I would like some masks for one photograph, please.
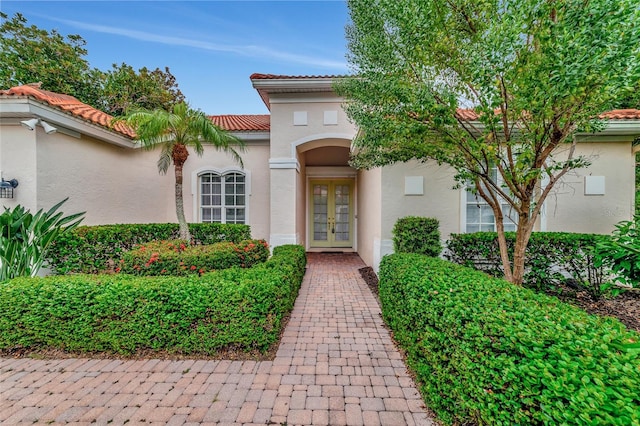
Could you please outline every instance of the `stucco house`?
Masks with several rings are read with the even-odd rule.
[[[267,115],[212,115],[213,122],[244,140],[248,151],[243,154],[244,168],[239,168],[229,156],[208,148],[202,157],[191,155],[184,168],[185,212],[191,222],[215,221],[250,224],[254,238],[265,238],[274,246],[291,243],[303,244],[308,250],[357,251],[367,264],[377,266],[382,256],[392,251],[392,227],[397,219],[410,214],[439,218],[443,239],[452,233],[493,230],[493,217],[489,208],[463,189],[454,189],[453,169],[433,163],[410,162],[366,171],[352,169],[348,164],[351,142],[358,129],[350,123],[341,107],[342,99],[331,89],[336,76],[296,76],[253,74],[250,81],[271,113]],[[0,203],[7,208],[20,204],[32,209],[47,208],[69,196],[64,212],[87,211],[84,224],[176,222],[172,171],[166,176],[159,175],[156,166],[158,152],[140,150],[128,128],[108,126],[111,117],[69,96],[50,92],[31,84],[0,91],[0,169],[3,180],[17,179],[18,187],[2,189]],[[634,208],[634,138],[640,135],[640,110],[617,110],[602,114],[609,122],[601,133],[578,135],[578,153],[590,156],[593,165],[567,175],[546,203],[545,209],[536,230],[605,233],[611,232],[618,221],[632,219]]]

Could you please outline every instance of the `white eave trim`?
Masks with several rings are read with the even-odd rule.
[[[579,142],[592,142],[598,139],[608,138],[611,141],[620,141],[640,136],[640,120],[611,119],[606,121],[605,127],[602,131],[595,133],[576,132],[576,137]],[[468,121],[472,126],[480,130],[484,129],[484,125],[478,121]],[[613,136],[617,138],[610,138]]]
[[[128,148],[136,148],[140,146],[133,140],[125,136],[101,126],[73,116],[58,109],[41,102],[28,98],[10,97],[12,98],[0,98],[0,115],[15,114],[20,114],[29,115],[43,119],[55,127],[62,127],[68,130],[92,137],[99,140],[118,146]]]
[[[270,131],[229,131],[230,134],[242,140],[247,142],[262,141],[269,141],[270,137]]]
[[[328,78],[304,78],[294,79],[290,78],[282,79],[256,79],[252,80],[252,84],[255,89],[269,92],[272,90],[295,90],[297,91],[306,89],[308,90],[333,92],[333,86],[334,78]]]

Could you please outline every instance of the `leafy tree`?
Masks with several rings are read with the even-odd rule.
[[[71,95],[92,105],[97,102],[101,74],[98,70],[92,69],[85,57],[87,53],[85,40],[80,35],[69,35],[64,37],[55,30],[49,32],[32,25],[27,27],[27,21],[22,14],[18,13],[10,19],[6,14],[0,12],[0,65],[0,87],[5,88],[31,83],[42,82],[42,87],[47,90]]]
[[[172,75],[168,67],[163,70],[157,68],[152,71],[144,67],[136,71],[129,65],[123,63],[119,65],[113,64],[112,69],[104,74],[101,90],[100,109],[114,116],[124,115],[129,108],[142,108],[150,110],[161,108],[170,111],[173,105],[184,101],[184,96],[178,88],[175,76]]]
[[[184,101],[184,96],[178,88],[175,76],[171,75],[170,68],[150,70],[144,67],[136,71],[128,64],[113,65],[111,70],[104,72],[96,68],[91,68],[86,58],[87,53],[85,40],[79,35],[71,35],[63,36],[55,30],[47,31],[39,28],[34,25],[28,26],[26,18],[19,13],[11,18],[0,12],[0,65],[0,88],[8,88],[24,84],[42,82],[42,89],[70,95],[96,108],[113,115],[123,115],[128,108],[140,108],[151,109],[162,108],[168,110],[177,103]]]
[[[349,117],[362,129],[355,140],[354,166],[368,168],[412,159],[433,160],[451,165],[456,171],[459,185],[471,183],[474,189],[493,209],[505,275],[508,280],[520,284],[523,278],[526,246],[543,203],[556,183],[570,170],[587,166],[590,161],[575,154],[576,142],[574,136],[576,130],[597,131],[602,125],[593,119],[638,82],[640,75],[640,11],[636,0],[423,0],[349,0],[352,23],[347,28],[348,58],[356,75],[338,84],[337,91],[347,98],[346,109]],[[512,262],[509,257],[504,232],[504,217],[509,213],[518,226]],[[507,202],[512,213],[502,211],[502,202]]]
[[[201,111],[191,109],[184,101],[174,106],[172,112],[160,109],[152,110],[136,109],[131,111],[125,116],[113,121],[122,121],[133,127],[142,146],[147,149],[161,148],[161,153],[157,165],[160,173],[165,175],[171,163],[174,165],[175,177],[175,193],[176,211],[180,229],[180,238],[191,241],[191,237],[184,213],[183,188],[183,166],[189,155],[188,148],[192,148],[197,155],[201,156],[205,150],[203,144],[210,144],[216,149],[229,154],[242,166],[242,160],[238,152],[232,145],[236,145],[240,150],[244,149],[244,142],[218,127]]]

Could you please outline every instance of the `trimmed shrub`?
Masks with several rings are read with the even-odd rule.
[[[595,234],[536,232],[531,235],[525,259],[526,271],[524,278],[524,286],[541,289],[570,279],[590,293],[594,299],[599,298],[609,287],[608,277],[609,271],[597,262],[596,246],[610,240],[611,236]],[[479,232],[466,234],[452,234],[445,251],[445,257],[453,262],[480,270],[497,277],[503,277],[503,270],[496,232]],[[512,232],[505,233],[511,259],[516,235]]]
[[[506,425],[519,424],[585,424],[630,425],[640,423],[640,358],[629,349],[640,339],[640,334],[629,331],[618,320],[593,316],[553,298],[441,259],[409,254],[396,254],[383,258],[380,271],[380,297],[384,319],[393,331],[397,342],[406,350],[408,364],[418,377],[425,402],[445,423]]]
[[[407,216],[397,220],[392,231],[393,235],[394,251],[398,253],[412,253],[423,254],[429,256],[438,256],[442,250],[440,239],[439,224],[438,219],[412,216]]]
[[[55,349],[74,352],[102,352],[125,355],[151,350],[177,354],[213,355],[218,351],[226,349],[266,351],[278,338],[286,315],[290,312],[304,274],[305,256],[304,248],[296,246],[278,248],[270,260],[251,269],[234,268],[208,273],[200,277],[192,275],[185,277],[141,277],[123,274],[51,276],[44,278],[19,278],[0,285],[0,350],[39,349]]]
[[[127,224],[92,226],[83,226],[60,238],[52,246],[48,253],[47,265],[57,274],[76,273],[98,273],[113,270],[117,265],[125,252],[131,249],[136,245],[156,240],[171,240],[180,238],[178,224],[170,223],[152,223],[150,224]],[[227,241],[237,243],[251,238],[249,225],[209,223],[188,224],[195,244],[210,244]]]
[[[234,267],[249,268],[259,263],[265,262],[269,256],[268,244],[263,240],[246,240],[239,243],[225,242],[208,245],[190,246],[186,241],[176,240],[169,241],[154,241],[139,246],[125,253],[116,271],[136,275],[166,275],[179,276],[191,274],[202,274],[210,271]]]

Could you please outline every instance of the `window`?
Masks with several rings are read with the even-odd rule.
[[[208,172],[199,175],[200,195],[200,218],[202,222],[232,223],[245,224],[246,200],[246,178],[244,174],[237,172],[233,172],[222,174]]]
[[[470,188],[465,191],[466,217],[465,232],[470,233],[474,232],[487,231],[496,232],[496,227],[495,216],[492,208],[481,196],[472,192]],[[504,220],[504,231],[516,231],[516,226],[517,214],[506,201],[502,200],[501,204]],[[497,169],[493,168],[494,178],[497,178]]]

